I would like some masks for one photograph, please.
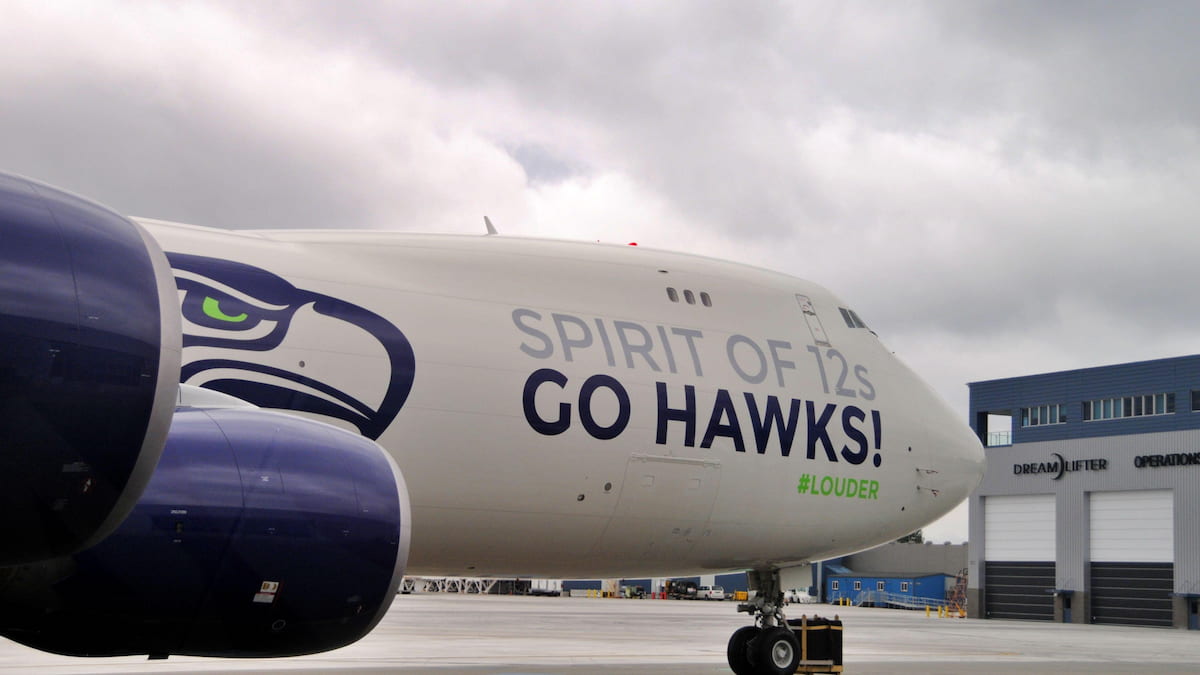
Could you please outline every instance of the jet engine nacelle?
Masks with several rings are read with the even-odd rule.
[[[374,442],[326,424],[252,408],[179,408],[157,471],[129,517],[104,542],[72,556],[0,572],[0,635],[44,651],[76,656],[165,655],[268,657],[313,653],[344,646],[366,635],[387,611],[398,589],[407,558],[410,534],[408,492],[397,466]]]
[[[174,407],[180,363],[180,331],[175,286],[164,254],[139,226],[99,205],[33,181],[0,174],[0,534],[0,566],[46,559],[79,551],[113,531],[133,506],[148,481],[161,452]]]

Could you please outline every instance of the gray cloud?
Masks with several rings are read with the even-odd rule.
[[[1200,233],[1193,223],[1200,206],[1200,109],[1195,4],[1079,2],[826,3],[448,2],[416,3],[283,2],[10,4],[0,28],[0,139],[6,169],[62,185],[134,214],[229,227],[359,227],[478,233],[485,212],[507,232],[628,241],[738,259],[817,280],[846,298],[888,342],[965,414],[967,380],[1194,352],[1200,302],[1189,290]]]

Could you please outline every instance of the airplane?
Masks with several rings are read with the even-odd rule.
[[[795,672],[801,652],[785,621],[780,568],[862,550],[914,531],[956,507],[982,479],[983,447],[964,421],[888,349],[848,305],[816,283],[752,266],[649,248],[527,238],[336,230],[223,230],[122,216],[85,198],[22,177],[0,174],[0,522],[0,635],[44,651],[81,656],[286,656],[334,649],[361,638],[387,613],[403,574],[580,578],[667,576],[749,570],[751,624],[734,633],[727,647],[730,668],[739,674]]]

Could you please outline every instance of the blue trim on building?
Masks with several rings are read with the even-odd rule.
[[[739,591],[748,591],[748,581],[746,572],[728,573],[715,576],[715,584],[722,587],[727,594]]]
[[[949,575],[941,574],[904,576],[900,575],[860,574],[851,573],[846,575],[839,574],[827,576],[825,582],[826,602],[834,603],[841,598],[848,598],[854,602],[861,593],[879,591],[878,585],[881,581],[884,586],[881,592],[893,595],[901,595],[916,598],[945,599]],[[853,585],[857,581],[861,586],[856,590]],[[903,584],[908,584],[905,591]],[[835,581],[838,587],[834,588]]]
[[[970,383],[970,421],[977,434],[986,435],[986,414],[991,413],[1012,414],[1012,443],[1038,442],[1200,429],[1200,413],[1191,412],[1191,391],[1200,387],[1200,355],[1187,356],[993,380]],[[1146,395],[1172,392],[1175,396],[1175,413],[1103,420],[1083,421],[1083,402],[1100,399]],[[1067,411],[1067,423],[1021,427],[1021,408],[1063,403]]]

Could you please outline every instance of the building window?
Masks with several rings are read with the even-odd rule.
[[[876,585],[877,591],[884,591],[885,587],[885,582],[881,580],[879,580]]]
[[[901,592],[907,593],[909,590],[909,582],[901,582],[900,587]]]
[[[1193,390],[1191,393],[1191,410],[1194,412],[1200,412],[1200,390]]]
[[[861,589],[862,582],[858,580],[857,580],[853,582],[853,589],[856,591],[860,591]]]
[[[1066,406],[1061,404],[1051,404],[1022,409],[1022,427],[1040,426],[1066,423]]]
[[[1175,393],[1160,393],[1156,394],[1102,399],[1082,402],[1083,421],[1093,421],[1143,416],[1154,416],[1175,413]],[[1196,410],[1196,392],[1192,392],[1193,410]]]
[[[839,589],[839,581],[835,579],[836,580],[832,580],[831,585],[831,590],[836,591],[840,590]]]

